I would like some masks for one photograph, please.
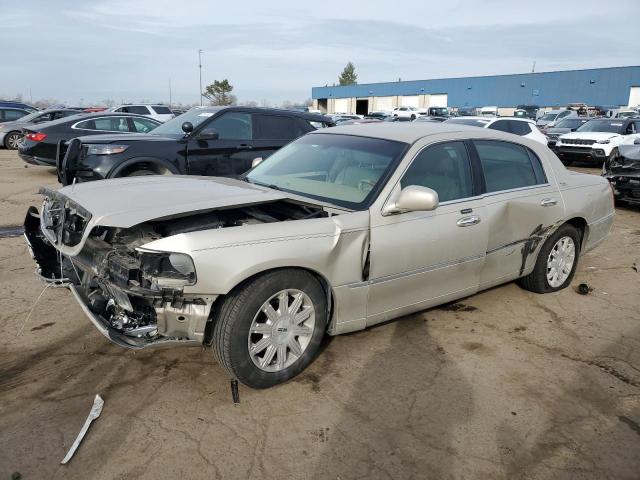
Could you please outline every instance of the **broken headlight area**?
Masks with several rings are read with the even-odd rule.
[[[140,264],[139,285],[144,288],[148,288],[152,290],[159,291],[163,289],[174,289],[196,284],[196,273],[194,263],[190,256],[182,253],[156,252],[138,248],[137,251],[140,255]]]
[[[45,196],[43,204],[41,220],[42,231],[49,241],[54,245],[63,245],[71,247],[79,244],[82,239],[87,223],[91,218],[91,214],[84,209],[67,198],[50,189],[42,187],[39,192]]]

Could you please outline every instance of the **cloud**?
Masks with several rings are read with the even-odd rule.
[[[0,95],[12,95],[32,88],[35,97],[49,97],[76,104],[83,97],[87,103],[110,97],[117,101],[168,100],[168,83],[171,78],[174,99],[186,102],[198,100],[197,49],[203,48],[203,77],[206,82],[228,77],[240,99],[301,100],[309,97],[312,86],[332,84],[348,60],[355,63],[360,82],[499,74],[529,71],[535,59],[539,71],[633,64],[637,62],[633,41],[622,41],[617,28],[619,11],[640,14],[640,2],[622,2],[613,10],[596,1],[519,4],[498,0],[479,3],[460,0],[440,5],[429,2],[340,2],[333,0],[308,5],[288,0],[255,3],[239,2],[220,8],[208,2],[190,2],[188,8],[176,1],[148,1],[98,0],[88,5],[66,0],[55,2],[33,0],[2,9],[0,20],[5,27],[0,32],[3,49],[3,71],[0,77]]]

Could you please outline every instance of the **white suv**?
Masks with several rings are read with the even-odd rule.
[[[172,111],[166,105],[154,104],[127,104],[111,109],[111,111],[118,112],[135,114],[148,116],[161,122],[165,122],[175,117]]]
[[[401,107],[397,107],[392,110],[391,115],[392,117],[405,118],[409,118],[413,120],[421,115],[418,109],[419,108],[407,106],[403,106]]]
[[[510,117],[486,117],[478,116],[470,117],[457,117],[446,120],[445,123],[459,124],[473,126],[506,132],[521,136],[541,143],[547,146],[547,137],[539,130],[534,121],[529,119]]]
[[[635,139],[640,138],[640,118],[631,118],[609,119],[599,118],[588,121],[575,131],[560,136],[555,145],[555,152],[566,166],[576,160],[589,160],[600,163],[608,159],[610,160],[618,155],[618,146],[624,143],[632,143]]]

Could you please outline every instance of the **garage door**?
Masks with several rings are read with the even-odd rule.
[[[418,108],[419,104],[419,97],[417,96],[405,96],[403,97],[402,98],[402,102],[401,106],[414,107]]]
[[[447,107],[448,95],[446,94],[432,94],[430,95],[430,99],[429,106],[432,107]]]
[[[345,98],[343,99],[335,99],[334,102],[334,113],[350,113],[349,110],[349,99]]]
[[[375,105],[375,110],[382,111],[389,111],[393,110],[393,97],[377,97],[374,99]]]
[[[640,86],[632,86],[630,89],[629,101],[628,106],[633,107],[640,106]]]

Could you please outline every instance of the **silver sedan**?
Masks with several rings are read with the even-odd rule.
[[[463,297],[515,279],[523,288],[540,294],[565,288],[572,280],[580,255],[598,245],[609,233],[615,213],[609,183],[602,177],[569,172],[546,146],[515,135],[460,125],[379,123],[320,129],[287,145],[239,179],[175,176],[125,178],[66,187],[58,191],[45,190],[42,214],[32,207],[25,220],[25,231],[42,278],[68,286],[83,310],[100,332],[118,344],[130,348],[188,344],[211,344],[217,360],[236,378],[250,387],[264,388],[286,381],[302,371],[314,359],[323,336],[350,332]]]

